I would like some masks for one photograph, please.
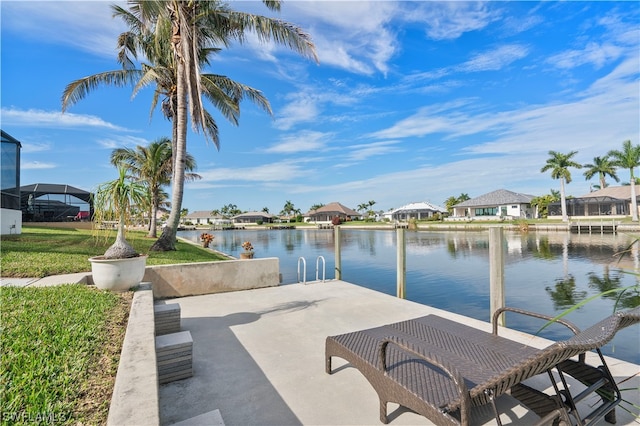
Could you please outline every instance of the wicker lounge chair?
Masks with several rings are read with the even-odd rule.
[[[556,321],[572,329],[575,334],[572,338],[538,349],[498,336],[497,319],[506,310],[550,320],[547,316],[511,308],[503,308],[494,315],[494,332],[489,333],[433,315],[374,328],[326,338],[326,372],[332,374],[331,357],[343,358],[360,371],[377,392],[380,402],[380,421],[387,423],[387,402],[394,402],[412,410],[439,425],[472,425],[472,407],[492,405],[496,420],[500,425],[500,418],[495,399],[508,392],[541,417],[540,424],[549,424],[560,421],[569,424],[595,421],[614,409],[620,400],[619,392],[599,350],[601,346],[610,341],[619,329],[640,321],[640,308],[615,314],[582,332],[571,323],[561,320]],[[584,372],[600,372],[584,382],[590,386],[589,393],[596,391],[603,397],[603,404],[582,419],[577,414],[575,403],[587,393],[571,398],[567,388],[560,392],[551,370],[559,366],[561,370],[580,379],[590,375]],[[521,384],[525,379],[547,372],[557,395],[548,395]],[[584,363],[584,351],[597,350],[605,368],[597,369]],[[578,355],[578,361],[567,361]]]

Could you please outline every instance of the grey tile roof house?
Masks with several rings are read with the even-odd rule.
[[[476,197],[453,206],[453,216],[446,220],[477,220],[525,218],[530,218],[534,217],[534,210],[531,206],[531,200],[535,197],[532,195],[518,193],[502,189],[501,189]]]
[[[330,222],[335,216],[340,217],[344,220],[348,220],[359,217],[361,214],[337,202],[332,202],[316,210],[311,210],[304,216],[308,217],[307,221],[316,222]]]
[[[248,212],[237,215],[232,218],[235,223],[270,223],[274,221],[275,216],[271,214],[263,212],[257,212]]]

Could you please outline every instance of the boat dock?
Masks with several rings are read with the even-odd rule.
[[[616,233],[619,225],[620,225],[620,221],[610,220],[602,220],[598,221],[577,221],[571,222],[569,227],[571,232],[580,234],[581,233]]]
[[[435,314],[490,332],[488,323],[384,294],[342,281],[288,285],[252,290],[176,298],[165,302],[180,304],[182,330],[189,330],[193,338],[193,377],[161,385],[159,391],[160,421],[161,425],[191,424],[263,425],[380,425],[378,398],[373,388],[360,372],[339,358],[334,359],[336,372],[331,375],[325,373],[325,340],[327,336],[359,330],[430,314]],[[499,399],[501,419],[505,424],[520,425],[534,423],[538,417],[508,395]],[[611,358],[607,361],[617,382],[625,381],[623,388],[637,389],[640,384],[639,366]],[[430,420],[393,404],[389,404],[390,419],[392,425],[431,425]],[[504,329],[499,334],[532,346],[545,347],[550,341],[511,329]],[[617,407],[617,425],[635,423],[634,414]],[[529,385],[543,389],[549,385],[547,375],[540,375],[528,380]],[[622,393],[625,399],[638,407],[640,394],[633,390]],[[477,424],[496,424],[491,410],[487,410],[487,417]],[[596,354],[588,353],[587,358],[592,364],[599,361]],[[596,404],[598,399],[587,398],[582,404]],[[214,415],[218,418],[217,423],[205,419]]]

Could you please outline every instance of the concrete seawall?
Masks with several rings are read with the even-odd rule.
[[[183,264],[162,265],[147,267],[142,281],[153,283],[153,292],[154,298],[159,299],[226,292],[253,289],[276,286],[280,285],[279,258],[264,258],[262,259],[236,260]]]

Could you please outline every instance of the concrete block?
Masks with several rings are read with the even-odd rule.
[[[167,334],[156,337],[156,353],[158,376],[159,383],[163,384],[193,376],[192,361],[192,353],[193,341],[190,331],[182,331],[182,332]]]
[[[160,304],[154,305],[155,332],[156,336],[179,332],[181,328],[180,311],[180,304]]]

